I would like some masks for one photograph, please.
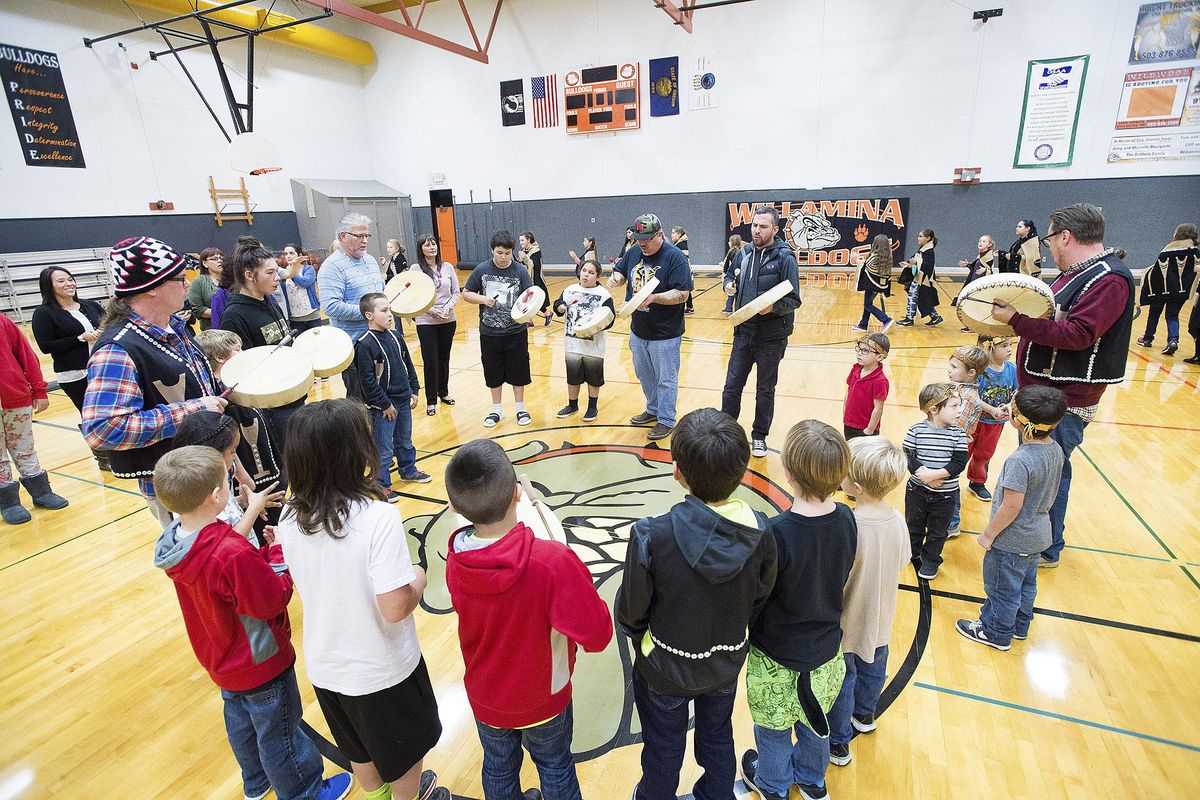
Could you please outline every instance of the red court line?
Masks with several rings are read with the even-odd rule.
[[[1197,384],[1187,380],[1175,374],[1164,366],[1131,349],[1128,352],[1135,357],[1148,364],[1156,366],[1159,371],[1177,380],[1194,389],[1200,388]]]
[[[65,463],[57,467],[49,469],[50,472],[61,470],[66,467],[86,460],[90,460],[93,458],[91,455],[87,455]]]

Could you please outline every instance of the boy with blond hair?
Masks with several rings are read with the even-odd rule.
[[[847,506],[830,499],[850,469],[850,451],[841,434],[823,422],[806,419],[790,430],[782,452],[786,480],[796,495],[791,508],[768,523],[778,551],[778,573],[775,587],[751,629],[747,674],[747,691],[757,750],[748,750],[741,759],[742,778],[766,800],[783,800],[793,782],[799,786],[802,797],[813,800],[826,797],[825,774],[829,762],[830,726],[828,715],[839,693],[846,667],[840,650],[844,588],[855,557],[857,536],[855,517]]]
[[[855,732],[870,733],[876,730],[875,709],[886,678],[888,646],[896,606],[898,579],[911,554],[904,517],[883,499],[899,485],[906,475],[906,462],[902,450],[888,439],[876,436],[849,441],[851,458],[849,473],[843,482],[843,490],[857,498],[854,513],[858,533],[856,555],[843,594],[842,630],[846,672],[841,691],[830,713],[830,763],[843,767],[851,761],[849,743]]]
[[[978,386],[979,377],[984,373],[990,360],[988,352],[980,346],[967,345],[957,348],[950,358],[947,374],[950,381],[957,384],[960,403],[959,413],[956,425],[968,435],[968,458],[980,419],[985,413],[992,414],[997,413],[997,409],[985,405],[979,395]],[[954,507],[947,533],[947,538],[957,538],[960,534],[961,497],[957,491],[954,496]]]
[[[303,712],[294,669],[295,656],[287,607],[294,585],[274,539],[257,549],[242,534],[216,517],[228,503],[229,484],[222,454],[205,446],[185,446],[162,455],[154,469],[156,496],[168,511],[180,515],[160,535],[155,548],[155,564],[173,580],[194,654],[221,690],[227,736],[241,770],[245,798],[263,798],[273,787],[279,800],[341,800],[351,791],[353,780],[347,772],[322,781],[323,761],[314,744],[298,726]],[[245,520],[253,520],[267,507],[268,492],[250,493]]]

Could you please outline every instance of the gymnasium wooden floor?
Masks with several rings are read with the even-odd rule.
[[[965,495],[961,538],[948,544],[946,566],[930,590],[918,589],[911,569],[903,574],[878,733],[854,739],[850,766],[829,768],[828,783],[832,797],[1200,797],[1200,545],[1195,478],[1200,462],[1200,369],[1180,363],[1192,351],[1189,340],[1174,360],[1133,345],[1126,382],[1110,390],[1074,461],[1075,476],[1062,567],[1039,574],[1038,613],[1029,639],[1002,653],[968,642],[952,630],[955,619],[975,616],[981,597],[981,549],[974,543],[989,506]],[[39,454],[71,508],[58,512],[35,510],[32,524],[0,528],[0,731],[0,799],[12,797],[237,798],[241,780],[224,736],[219,695],[190,652],[171,584],[151,563],[157,530],[133,484],[97,471],[75,428],[79,417],[64,395],[57,393],[35,427]],[[612,599],[632,518],[664,508],[680,498],[662,451],[645,447],[644,431],[625,424],[642,406],[621,322],[609,336],[607,376],[597,423],[554,419],[565,398],[561,324],[530,331],[534,382],[528,396],[534,425],[517,427],[506,395],[506,420],[490,432],[480,424],[488,406],[478,359],[477,311],[462,308],[450,387],[459,404],[431,418],[417,412],[413,439],[434,483],[411,490],[401,502],[412,553],[431,570],[425,610],[417,612],[422,647],[437,687],[445,734],[426,762],[458,796],[481,799],[481,752],[462,686],[462,664],[440,567],[448,530],[440,472],[457,445],[489,433],[508,448],[556,507],[603,594]],[[808,282],[779,387],[772,447],[795,421],[814,417],[838,426],[860,294]],[[627,798],[638,775],[637,725],[627,687],[629,653],[620,641],[605,653],[580,658],[576,675],[576,748],[585,797]],[[915,420],[919,385],[944,378],[949,350],[968,341],[951,316],[941,329],[895,329],[886,368],[893,384],[882,431],[896,441]],[[718,405],[731,336],[714,279],[699,279],[696,316],[688,318],[680,385],[680,410]],[[752,463],[743,493],[764,509],[785,504],[778,453]],[[328,734],[302,666],[299,672],[306,719],[318,733]],[[753,746],[749,714],[740,702],[734,719],[738,751]],[[316,386],[309,399],[326,399],[342,389],[337,379]],[[303,613],[298,596],[290,608],[299,647]],[[688,765],[679,790],[689,792],[698,770]],[[1010,453],[1015,439],[1005,434],[995,464]],[[742,411],[745,426],[753,407],[752,383]],[[525,786],[536,786],[536,774],[527,760]],[[567,279],[550,279],[555,297]],[[411,326],[407,340],[419,358]]]

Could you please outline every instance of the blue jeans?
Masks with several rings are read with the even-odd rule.
[[[791,730],[776,730],[754,725],[754,734],[758,757],[756,780],[758,787],[774,794],[786,797],[792,783],[824,786],[829,756],[830,737],[821,737],[798,721]],[[793,731],[796,739],[793,745]]]
[[[1063,469],[1056,497],[1050,511],[1052,535],[1052,545],[1041,554],[1046,560],[1054,561],[1058,560],[1065,545],[1064,536],[1064,526],[1072,475],[1070,460],[1073,450],[1083,442],[1085,430],[1088,424],[1078,416],[1068,412],[1056,428],[1052,431],[1051,436],[1060,446],[1064,455]]]
[[[477,721],[477,728],[484,751],[482,777],[485,800],[520,800],[522,793],[520,785],[520,772],[523,759],[522,744],[528,749],[537,769],[543,795],[548,800],[580,800],[581,794],[571,750],[573,727],[572,705],[568,704],[565,710],[550,720],[531,728],[519,729],[496,728]]]
[[[642,727],[643,747],[641,757],[642,775],[635,794],[635,800],[677,800],[676,790],[685,752],[689,715],[689,698],[662,694],[647,685],[636,666],[632,678],[635,702]],[[690,699],[695,708],[694,747],[696,761],[705,772],[691,790],[695,800],[733,800],[736,769],[732,724],[732,714],[736,691],[736,678],[728,684],[710,692]]]
[[[754,325],[741,325],[735,329],[732,347],[727,368],[727,375],[722,393],[721,410],[737,420],[741,409],[742,393],[752,368],[757,369],[755,404],[755,414],[750,435],[755,439],[765,439],[769,433],[773,420],[775,405],[775,393],[778,380],[780,363],[786,352],[787,338],[761,339]]]
[[[1177,341],[1179,337],[1179,314],[1186,301],[1163,301],[1148,303],[1146,317],[1146,326],[1144,335],[1145,339],[1153,339],[1155,334],[1160,315],[1165,311],[1168,341]]]
[[[227,737],[241,770],[245,795],[258,796],[273,787],[280,800],[316,800],[322,784],[323,761],[311,740],[298,727],[303,714],[294,668],[290,667],[277,678],[250,692],[221,691]]]
[[[879,307],[875,307],[875,299],[883,297],[883,293],[874,291],[868,289],[864,292],[863,313],[858,325],[861,328],[866,328],[869,322],[869,317],[873,316],[881,323],[885,324],[891,320],[885,312],[881,298]]]
[[[873,662],[868,663],[856,654],[845,653],[846,672],[841,690],[828,716],[831,743],[848,744],[854,733],[850,715],[874,715],[878,700],[885,684],[888,653],[888,645],[883,645],[875,650]]]
[[[1033,607],[1037,592],[1036,579],[1040,556],[1037,552],[1024,555],[997,550],[993,548],[985,553],[983,561],[983,579],[986,598],[980,612],[980,619],[989,638],[1000,644],[1009,644],[1014,634],[1027,637],[1033,614]]]
[[[681,337],[663,340],[644,340],[631,332],[629,344],[634,364],[634,369],[645,396],[645,410],[655,416],[660,423],[672,428],[676,423],[676,406],[680,360]]]
[[[379,482],[385,487],[390,488],[392,484],[391,475],[393,456],[397,462],[398,472],[403,477],[412,476],[416,471],[416,451],[411,442],[412,428],[412,419],[408,398],[391,400],[397,412],[395,420],[387,420],[381,411],[371,409],[373,437],[380,459]]]

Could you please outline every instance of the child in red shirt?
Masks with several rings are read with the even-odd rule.
[[[881,365],[890,351],[890,341],[886,335],[879,333],[870,333],[860,338],[856,344],[856,364],[852,366],[846,381],[848,387],[844,403],[844,436],[847,440],[862,436],[878,435],[884,403],[889,393],[890,385]]]

